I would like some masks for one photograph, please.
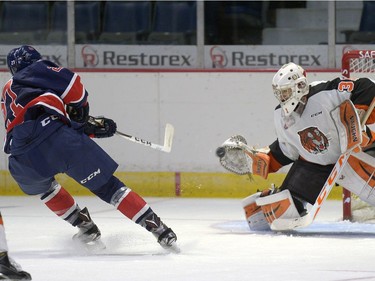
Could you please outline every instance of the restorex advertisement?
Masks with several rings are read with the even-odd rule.
[[[75,50],[75,68],[106,69],[198,69],[202,64],[205,69],[276,69],[286,63],[290,62],[294,62],[306,68],[311,68],[322,69],[329,68],[328,57],[328,45],[297,45],[270,46],[258,45],[228,46],[230,45],[205,46],[202,50],[195,46],[172,46],[128,45],[96,45],[76,45]],[[67,66],[68,48],[65,46],[39,45],[33,45],[45,58],[51,60],[62,66]],[[340,68],[341,64],[341,58],[343,51],[350,49],[368,49],[370,46],[360,46],[338,45],[335,50],[335,68]],[[18,46],[2,45],[0,49],[0,69],[6,69],[6,57],[8,52],[13,48]],[[198,58],[202,58],[203,63],[198,63]]]

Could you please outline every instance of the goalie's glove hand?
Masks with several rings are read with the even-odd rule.
[[[85,123],[88,121],[89,115],[89,105],[87,102],[86,104],[80,107],[76,107],[69,105],[66,106],[66,111],[72,121],[79,123]]]
[[[117,125],[116,124],[112,119],[106,118],[102,116],[96,117],[89,116],[88,120],[85,126],[84,131],[85,134],[92,138],[103,138],[112,137],[115,133],[117,129]]]
[[[260,176],[266,179],[268,175],[269,168],[270,162],[270,156],[266,154],[269,152],[269,148],[256,149],[252,147],[247,146],[245,138],[239,135],[235,135],[230,138],[223,143],[216,151],[217,156],[220,158],[220,163],[223,167],[232,172],[240,175],[249,174],[255,174]]]

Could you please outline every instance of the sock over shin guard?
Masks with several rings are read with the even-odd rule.
[[[144,217],[152,212],[151,208],[149,206],[142,197],[140,197],[137,193],[133,192],[130,188],[122,187],[114,196],[115,199],[111,200],[111,202],[120,212],[133,221],[139,224]]]
[[[80,209],[74,199],[61,185],[56,182],[55,181],[53,185],[47,193],[42,194],[41,199],[46,206],[58,216],[71,224],[75,226],[81,221],[78,216]]]

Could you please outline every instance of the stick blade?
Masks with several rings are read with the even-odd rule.
[[[164,140],[163,151],[170,153],[169,152],[171,151],[174,134],[174,128],[172,124],[167,123],[166,125],[165,132]]]

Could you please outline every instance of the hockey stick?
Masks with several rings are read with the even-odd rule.
[[[314,204],[306,215],[298,218],[294,218],[284,219],[280,218],[273,221],[270,226],[272,230],[279,231],[286,231],[301,227],[305,227],[309,225],[313,222],[321,208],[322,205],[327,198],[336,182],[341,174],[345,165],[353,151],[360,146],[360,141],[352,145],[348,150],[341,155],[335,165],[325,183],[321,191]],[[371,103],[366,113],[363,117],[361,121],[361,127],[362,129],[367,120],[370,116],[375,107],[375,97]]]
[[[285,231],[292,230],[296,228],[305,227],[311,224],[314,220],[320,210],[323,203],[328,196],[340,175],[353,150],[357,145],[341,155],[336,163],[324,185],[319,195],[314,204],[306,215],[296,218],[290,218],[282,219],[284,218],[279,218],[273,221],[270,226],[272,230],[277,231]]]
[[[126,134],[121,132],[117,130],[115,134],[130,141],[150,147],[150,148],[169,153],[171,151],[173,138],[174,134],[174,128],[171,124],[167,123],[166,125],[164,139],[164,144],[162,145],[156,144],[144,139]]]

